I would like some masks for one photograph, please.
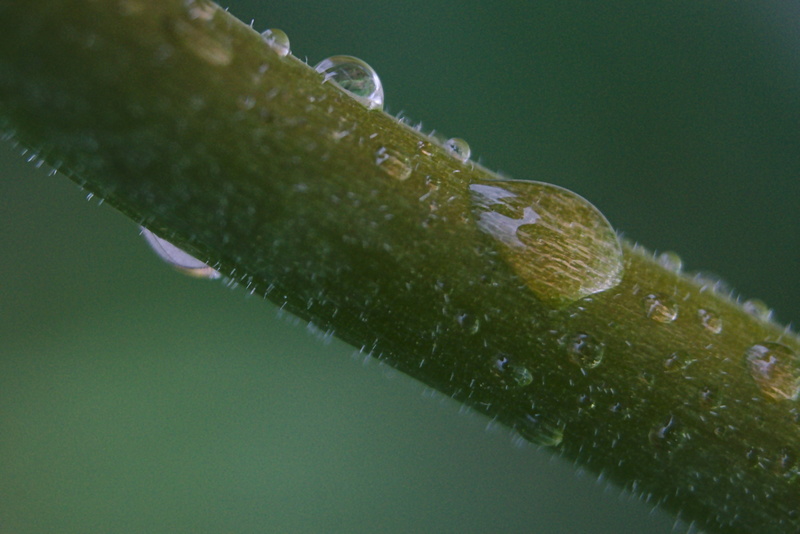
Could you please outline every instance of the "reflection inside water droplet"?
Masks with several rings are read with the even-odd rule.
[[[375,164],[385,173],[396,180],[403,181],[410,177],[412,173],[412,169],[408,158],[401,153],[393,149],[385,147],[382,147],[375,152]]]
[[[333,56],[322,61],[315,66],[315,70],[324,75],[324,81],[331,81],[369,109],[383,109],[384,94],[381,82],[375,70],[362,60],[351,56]]]
[[[752,345],[746,352],[746,359],[751,375],[763,393],[776,400],[796,400],[800,394],[800,367],[797,354],[791,349],[783,344],[768,342]]]
[[[551,305],[562,306],[589,295],[610,289],[622,281],[623,253],[617,236],[603,215],[592,205],[580,196],[561,187],[546,183],[508,180],[477,183],[470,185],[471,198],[478,228],[493,238],[501,255],[538,298]]]
[[[658,263],[667,269],[674,272],[680,272],[682,269],[682,260],[679,255],[674,252],[670,251],[666,251],[659,255],[657,259]]]
[[[469,159],[471,152],[470,146],[468,144],[465,140],[458,138],[451,138],[444,142],[444,147],[457,159],[463,162]]]
[[[153,251],[164,261],[183,273],[198,278],[218,279],[222,275],[216,270],[167,241],[157,236],[148,229],[141,227],[142,235]]]
[[[590,335],[585,333],[578,333],[565,339],[563,343],[571,362],[577,364],[583,369],[592,369],[598,366],[602,362],[605,346]]]
[[[268,29],[261,33],[262,37],[272,50],[281,57],[287,56],[290,52],[290,42],[286,33],[279,29],[274,28],[272,29]]]

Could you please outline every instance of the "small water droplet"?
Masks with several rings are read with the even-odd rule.
[[[412,170],[409,159],[399,152],[393,149],[385,147],[382,147],[375,152],[375,162],[380,168],[384,172],[396,180],[403,181],[410,177]]]
[[[190,19],[198,19],[206,21],[212,20],[218,8],[214,3],[208,0],[188,0],[184,2]]]
[[[680,272],[683,265],[682,260],[678,254],[671,251],[667,251],[660,254],[657,259],[658,263],[668,270],[675,272]]]
[[[782,344],[770,342],[764,342],[754,345],[746,350],[746,359],[751,375],[763,393],[777,400],[796,400],[800,394],[800,367],[797,354],[790,348]]]
[[[766,303],[758,299],[748,299],[743,304],[745,311],[758,318],[763,321],[769,321],[772,316],[772,311]]]
[[[471,153],[471,149],[466,141],[460,138],[451,138],[444,142],[444,147],[457,159],[463,162],[467,161],[469,158]]]
[[[290,52],[290,42],[286,33],[279,29],[273,28],[272,29],[268,29],[261,33],[261,35],[264,40],[269,46],[278,56],[283,57],[287,56]]]
[[[526,414],[523,419],[514,424],[514,428],[527,440],[537,445],[551,447],[558,447],[562,442],[566,425],[553,422],[538,414]]]
[[[723,326],[722,320],[716,312],[704,309],[698,309],[698,316],[704,328],[713,334],[718,334],[722,332]]]
[[[183,273],[195,277],[200,278],[217,279],[221,276],[219,272],[164,239],[160,238],[150,231],[142,227],[142,234],[148,244],[157,255],[164,261]]]
[[[490,371],[494,377],[498,379],[504,389],[518,388],[527,386],[531,384],[533,380],[532,372],[526,367],[515,363],[509,355],[501,354],[492,360]]]
[[[383,109],[384,94],[381,82],[375,70],[362,60],[351,56],[333,56],[322,61],[315,66],[315,70],[324,75],[324,81],[331,81],[369,109]]]
[[[678,316],[678,306],[670,299],[658,293],[652,293],[643,298],[643,304],[646,316],[655,321],[662,323],[670,323],[676,320]]]
[[[675,373],[683,371],[693,364],[696,360],[689,355],[689,353],[684,350],[678,350],[669,355],[664,362],[664,371],[670,373]]]
[[[562,343],[566,350],[569,357],[570,361],[578,365],[583,369],[592,369],[598,366],[602,361],[605,349],[605,345],[597,340],[591,335],[584,333],[579,333],[567,338]]]
[[[480,319],[471,314],[463,313],[456,316],[456,320],[460,327],[465,331],[471,335],[477,334],[480,329]]]
[[[501,255],[538,298],[552,306],[562,306],[592,294],[610,289],[621,281],[623,266],[622,249],[616,234],[604,216],[590,203],[578,195],[561,187],[540,182],[499,180],[469,185],[478,228],[493,238]]]

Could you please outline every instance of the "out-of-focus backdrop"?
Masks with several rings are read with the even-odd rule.
[[[150,254],[135,225],[58,175],[51,177],[27,164],[7,142],[0,150],[0,533],[191,532],[671,532],[674,519],[540,449],[513,444],[508,432],[468,414],[404,376],[353,357],[353,349],[337,341],[326,346],[292,318],[280,318],[274,306],[217,283],[181,277]],[[384,83],[388,111],[469,141],[478,160],[513,177],[549,181],[573,189],[595,203],[624,235],[653,249],[679,251],[688,269],[718,273],[743,296],[764,299],[782,322],[800,321],[800,220],[800,9],[796,3],[774,0],[757,3],[638,2],[535,2],[425,1],[230,0],[230,11],[260,30],[275,26],[289,33],[293,53],[313,64],[333,54],[354,54],[374,66]]]

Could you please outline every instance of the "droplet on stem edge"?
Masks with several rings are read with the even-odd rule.
[[[278,56],[283,57],[287,56],[290,52],[290,42],[286,33],[279,29],[272,28],[264,31],[260,34],[264,40],[269,46]]]
[[[497,180],[475,183],[469,186],[475,220],[479,229],[493,238],[496,246],[504,260],[540,300],[555,307],[562,307],[581,298],[613,288],[621,281],[623,273],[623,252],[618,237],[605,217],[589,202],[573,192],[555,185],[539,182],[516,180]]]
[[[217,279],[221,277],[220,273],[211,267],[164,239],[157,236],[148,229],[141,227],[142,235],[150,247],[159,257],[162,260],[184,274],[198,278]]]
[[[351,56],[340,55],[342,56],[333,56],[322,61],[314,67],[316,71],[324,75],[324,81],[331,81],[349,95],[369,109],[383,109],[384,95],[382,84],[375,70],[362,60]]]

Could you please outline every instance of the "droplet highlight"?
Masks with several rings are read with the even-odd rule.
[[[783,344],[768,342],[764,342],[754,345],[746,350],[746,361],[751,375],[762,392],[775,400],[796,400],[800,394],[800,367],[797,354],[791,349]]]
[[[678,307],[676,303],[663,295],[656,293],[646,295],[643,299],[643,305],[646,317],[660,323],[670,323],[676,320],[678,316]]]
[[[708,331],[714,334],[718,334],[722,332],[723,326],[722,320],[718,314],[712,310],[702,309],[698,309],[698,317],[702,326]]]
[[[268,29],[261,33],[261,36],[268,45],[278,56],[283,57],[287,56],[290,52],[290,42],[286,33],[279,29],[274,28]]]
[[[460,161],[464,162],[468,160],[471,154],[471,150],[469,144],[464,140],[460,138],[451,138],[444,142],[444,146],[448,152]]]
[[[369,109],[383,109],[384,95],[382,84],[375,70],[370,67],[367,63],[355,57],[342,55],[330,57],[322,61],[315,66],[315,70],[324,75],[324,82],[332,82]]]
[[[179,271],[190,276],[199,278],[216,279],[220,278],[220,273],[211,267],[172,244],[166,240],[159,237],[149,230],[142,227],[142,235],[153,251],[164,261]]]
[[[469,186],[473,208],[478,229],[492,237],[503,258],[539,299],[552,306],[560,307],[592,294],[608,290],[621,282],[623,269],[623,253],[618,237],[606,219],[592,204],[573,192],[552,184],[514,180],[499,180],[473,184]]]

